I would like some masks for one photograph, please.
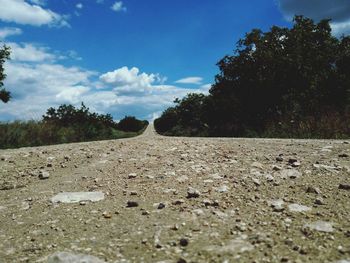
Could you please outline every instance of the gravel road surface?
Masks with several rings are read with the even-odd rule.
[[[163,137],[156,134],[151,124],[142,136],[130,139],[70,144],[0,151],[0,262],[219,262],[350,262],[350,141],[336,140],[317,140]]]

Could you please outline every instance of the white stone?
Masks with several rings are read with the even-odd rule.
[[[225,253],[236,254],[242,253],[248,251],[250,251],[254,249],[254,246],[252,245],[248,242],[244,240],[240,239],[236,239],[228,242],[226,245],[222,246],[209,246],[204,249],[209,252],[213,252],[219,254]]]
[[[306,212],[311,210],[311,208],[303,205],[295,204],[290,204],[288,207],[289,211],[294,212]]]
[[[228,192],[229,188],[228,186],[224,185],[216,189],[218,191],[216,192],[222,193],[224,193]]]
[[[105,261],[93,256],[82,254],[75,254],[68,252],[57,252],[49,257],[47,261],[47,263],[104,263]]]
[[[39,175],[39,179],[40,179],[44,180],[49,178],[50,176],[49,172],[45,171],[40,171]]]
[[[313,164],[314,167],[318,169],[324,169],[330,171],[338,170],[340,169],[339,167],[331,166],[320,164]]]
[[[128,176],[129,179],[132,179],[137,177],[137,174],[135,173],[130,173]]]
[[[258,162],[254,162],[251,164],[251,168],[252,167],[260,169],[263,169],[264,168],[262,164]]]
[[[302,173],[294,169],[285,169],[280,172],[280,176],[283,178],[287,178],[294,179],[302,176]]]
[[[214,182],[214,181],[210,179],[207,179],[202,182],[206,183],[210,183],[209,184]]]
[[[51,198],[51,202],[54,203],[78,203],[82,201],[88,201],[95,202],[103,200],[105,198],[104,193],[100,192],[62,192],[64,193],[60,193],[55,196]]]
[[[222,175],[221,177],[220,175],[216,173],[217,174],[212,174],[210,177],[215,180],[219,180],[222,179]]]
[[[269,205],[275,210],[273,211],[277,211],[279,212],[284,210],[284,201],[280,199],[276,200],[271,200],[269,203]]]
[[[189,179],[186,175],[182,175],[178,177],[177,176],[176,180],[181,183],[185,182],[186,181]]]
[[[321,232],[325,232],[329,233],[334,231],[333,227],[333,223],[322,221],[317,221],[312,223],[306,224],[305,223],[304,228],[310,228],[311,230],[315,230]]]

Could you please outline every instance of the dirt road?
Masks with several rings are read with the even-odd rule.
[[[56,262],[51,255],[65,251],[73,254],[57,254],[57,259],[74,255],[78,258],[84,254],[94,262],[307,262],[350,262],[350,237],[350,141],[320,140],[230,139],[214,138],[173,138],[156,135],[151,125],[142,136],[131,139],[71,144],[0,151],[0,262]],[[87,192],[96,192],[100,194],[95,203],[75,197],[76,203],[58,203],[53,198],[60,193],[68,199],[71,192],[78,192],[82,195]]]

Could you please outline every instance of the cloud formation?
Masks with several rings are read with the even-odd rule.
[[[12,92],[13,98],[9,103],[0,107],[0,121],[19,119],[40,119],[49,107],[57,107],[64,103],[78,106],[82,101],[93,111],[101,113],[110,113],[117,119],[121,119],[126,114],[152,120],[160,115],[165,108],[171,106],[175,98],[180,98],[191,92],[207,93],[209,87],[187,88],[163,84],[166,79],[155,73],[146,73],[135,67],[123,67],[101,74],[76,67],[69,67],[59,64],[60,59],[56,52],[52,53],[50,49],[27,43],[22,44],[8,43],[12,48],[12,55],[13,59],[5,63],[5,70],[7,77],[4,84],[7,89]]]
[[[126,12],[127,10],[127,9],[124,5],[122,1],[118,1],[114,3],[111,8],[114,11],[119,12],[123,11]]]
[[[48,51],[48,48],[43,47],[39,47],[29,43],[20,44],[14,43],[6,43],[11,49],[11,59],[15,61],[26,62],[41,62],[45,61],[47,62],[51,62],[56,60],[56,56]]]
[[[294,15],[303,15],[311,18],[317,21],[324,19],[332,19],[331,26],[332,24],[333,33],[338,36],[342,34],[350,34],[350,1],[348,0],[295,0],[278,0],[280,9],[287,20],[291,21]]]
[[[175,83],[182,84],[193,84],[198,85],[202,84],[203,78],[199,77],[186,77],[188,78],[184,78],[176,81]]]
[[[0,39],[5,39],[10,36],[18,35],[22,34],[22,30],[19,28],[9,27],[5,27],[7,28],[0,28]]]
[[[111,72],[108,72],[100,76],[100,79],[107,84],[118,86],[126,86],[130,85],[142,87],[147,87],[151,85],[156,79],[158,75],[152,74],[140,73],[139,69],[135,67],[134,67],[129,70],[128,67],[122,67],[122,68],[115,70]]]
[[[37,26],[47,25],[54,26],[70,26],[64,17],[48,9],[43,8],[37,3],[42,3],[42,1],[32,1],[32,5],[24,0],[0,0],[0,6],[3,6],[0,9],[0,20],[7,22],[13,22],[19,24],[23,24]]]

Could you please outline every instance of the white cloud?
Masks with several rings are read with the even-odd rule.
[[[336,23],[331,23],[332,30],[334,35],[339,36],[346,35],[350,35],[350,18],[348,21]]]
[[[202,85],[201,88],[206,91],[209,91],[212,86],[212,84],[204,84],[206,85]]]
[[[76,8],[81,9],[83,8],[83,4],[82,3],[78,3],[77,5],[76,3]]]
[[[129,70],[129,68],[127,67],[122,67],[122,68],[115,70],[111,72],[108,72],[100,76],[100,80],[107,84],[120,88],[131,87],[143,88],[150,87],[152,83],[153,83],[157,80],[159,80],[159,75],[157,74],[152,74],[140,73],[139,69],[135,67],[134,67]]]
[[[96,0],[96,3],[100,4],[104,3],[104,0]]]
[[[22,34],[22,30],[19,28],[7,27],[5,28],[0,28],[0,39],[4,39],[10,36],[18,35]]]
[[[15,61],[28,62],[51,62],[55,60],[56,56],[48,51],[48,48],[40,47],[27,43],[22,44],[12,43],[6,43],[11,49],[11,59]]]
[[[0,9],[0,20],[7,22],[14,22],[20,24],[26,24],[36,26],[46,25],[57,26],[69,26],[69,25],[64,16],[62,16],[48,9],[45,9],[38,5],[33,3],[33,4],[28,3],[23,0],[0,0],[0,6],[3,6]]]
[[[145,73],[141,73],[139,69],[123,67],[107,73],[100,76],[100,82],[93,81],[97,73],[75,67],[68,67],[55,63],[48,64],[44,62],[30,63],[19,62],[13,60],[5,64],[5,70],[8,76],[5,81],[5,85],[8,90],[12,92],[13,98],[8,104],[4,104],[0,109],[0,120],[27,119],[35,118],[39,120],[49,107],[57,107],[63,103],[72,104],[78,106],[82,101],[93,111],[101,113],[111,113],[116,119],[120,119],[127,115],[132,115],[142,118],[153,119],[157,116],[166,108],[172,105],[175,98],[183,98],[186,94],[195,92],[206,93],[207,89],[203,87],[195,89],[185,88],[162,84],[162,78],[157,74],[153,73],[149,74]],[[101,84],[105,86],[105,89],[100,89]]]
[[[82,101],[94,112],[111,114],[117,119],[121,119],[126,115],[130,115],[151,120],[158,116],[166,108],[172,105],[175,98],[181,98],[190,92],[208,93],[208,85],[193,89],[164,84],[166,78],[162,77],[157,73],[146,73],[135,67],[123,67],[100,75],[95,72],[75,67],[67,67],[60,64],[60,60],[78,56],[75,51],[62,52],[66,55],[61,52],[53,51],[49,48],[27,43],[11,43],[7,43],[12,49],[12,60],[5,62],[5,72],[7,76],[4,85],[11,92],[13,97],[11,101],[0,108],[0,121],[5,121],[17,119],[23,120],[30,119],[40,119],[49,107],[57,107],[64,103],[79,106]]]
[[[46,0],[30,0],[28,1],[34,4],[43,6],[46,5]]]
[[[127,11],[127,9],[124,5],[122,1],[118,1],[116,2],[112,5],[111,9],[117,12],[118,12],[125,11],[123,12]]]
[[[202,84],[203,78],[199,77],[186,77],[188,78],[184,78],[176,81],[175,83],[182,84],[193,84],[198,85]]]
[[[54,107],[64,103],[69,103],[77,105],[83,100],[83,96],[89,92],[91,83],[89,78],[94,75],[94,72],[83,70],[76,67],[66,67],[56,64],[36,63],[32,64],[10,61],[5,64],[5,69],[7,76],[4,83],[6,88],[12,92],[13,98],[8,104],[4,104],[0,109],[0,116],[7,116],[7,119],[30,119],[32,118],[39,119],[49,107]]]

